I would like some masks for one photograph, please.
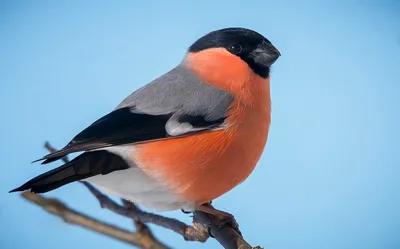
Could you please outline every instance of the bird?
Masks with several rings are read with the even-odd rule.
[[[29,190],[34,193],[45,193],[76,181],[84,181],[93,184],[106,193],[117,196],[155,211],[167,211],[178,210],[201,211],[220,216],[221,212],[209,205],[211,201],[225,194],[247,179],[255,168],[267,143],[271,119],[270,68],[282,54],[266,37],[251,29],[240,27],[229,27],[209,32],[194,42],[187,50],[179,64],[164,74],[138,89],[128,96],[114,109],[88,126],[75,136],[66,146],[35,161],[47,164],[58,160],[71,153],[80,152],[81,154],[63,165],[37,176],[9,192]]]

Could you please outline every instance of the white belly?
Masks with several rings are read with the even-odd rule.
[[[181,209],[190,210],[194,210],[194,205],[186,202],[175,195],[171,191],[167,189],[160,183],[146,175],[142,170],[131,162],[129,163],[132,166],[128,169],[115,171],[105,175],[97,175],[84,180],[92,183],[107,194],[114,195],[156,211],[165,211]],[[114,147],[112,148],[107,148],[107,150],[122,157],[127,161],[126,150],[122,147]]]

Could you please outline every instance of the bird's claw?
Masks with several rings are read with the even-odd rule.
[[[221,216],[217,216],[213,215],[213,219],[208,227],[208,232],[210,237],[214,237],[211,231],[213,227],[217,227],[219,228],[228,226],[232,228],[234,230],[241,236],[242,236],[242,234],[239,228],[239,226],[234,217],[234,216],[228,213],[227,214],[229,215]]]
[[[242,234],[236,221],[233,215],[229,213],[216,209],[209,203],[206,203],[199,206],[198,210],[209,214],[213,217],[208,228],[209,235],[212,237],[211,231],[212,227],[221,227],[228,226],[235,230],[241,237],[243,235]]]
[[[187,211],[183,209],[180,210],[185,214],[191,214],[193,212],[191,211]]]

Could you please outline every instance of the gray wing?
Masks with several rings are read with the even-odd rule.
[[[166,74],[158,78],[149,84],[139,89],[123,100],[117,108],[129,106],[134,107],[144,112],[155,115],[178,112],[183,113],[199,114],[203,115],[210,120],[221,118],[226,114],[227,109],[234,99],[229,93],[225,91],[204,83],[195,75],[183,66],[178,66]]]
[[[71,142],[61,150],[45,156],[37,161],[47,159],[42,163],[48,163],[59,159],[72,152],[87,151],[112,146],[139,143],[182,136],[222,128],[224,124],[228,109],[234,97],[225,91],[204,83],[191,72],[183,66],[179,66],[133,93],[120,103],[115,110],[95,122],[73,138]]]
[[[139,89],[123,100],[117,108],[132,107],[147,114],[158,115],[173,113],[173,115],[168,122],[166,126],[167,130],[170,135],[179,135],[197,130],[201,130],[201,127],[194,127],[188,119],[186,123],[181,120],[182,116],[189,115],[203,118],[206,121],[213,121],[225,118],[227,110],[233,100],[232,95],[225,91],[208,84],[203,83],[200,79],[189,70],[183,66],[178,66],[168,73],[155,80],[149,84]]]

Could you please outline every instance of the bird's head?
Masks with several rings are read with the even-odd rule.
[[[271,66],[279,57],[281,55],[277,48],[274,47],[269,40],[262,35],[252,30],[244,28],[226,28],[211,32],[200,38],[191,45],[188,50],[188,56],[197,63],[202,66],[209,67],[209,69],[219,70],[223,70],[227,68],[231,68],[231,70],[235,70],[240,73],[246,67],[251,69],[254,73],[263,78],[268,78]]]

